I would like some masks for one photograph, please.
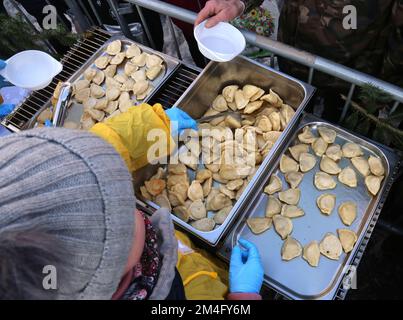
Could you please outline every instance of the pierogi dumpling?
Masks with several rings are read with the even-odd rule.
[[[335,140],[337,135],[336,131],[333,130],[325,127],[319,127],[318,130],[319,134],[326,143],[330,144],[334,143]]]
[[[293,259],[301,255],[302,253],[302,247],[300,243],[292,237],[288,237],[284,242],[282,246],[281,251],[282,259],[286,261],[292,260]]]
[[[315,167],[316,163],[316,157],[313,155],[309,153],[304,152],[300,154],[299,161],[300,170],[305,173],[306,172],[310,171],[311,169]]]
[[[106,78],[112,78],[116,75],[117,69],[117,65],[110,65],[103,71]]]
[[[348,167],[342,169],[338,176],[338,180],[342,183],[348,186],[353,188],[357,187],[357,177],[355,172],[352,168]]]
[[[268,199],[266,207],[265,216],[269,218],[272,218],[273,216],[281,213],[282,204],[281,203],[277,198],[273,196],[269,196]]]
[[[103,88],[95,84],[91,84],[90,91],[91,89],[91,96],[98,99],[103,97],[104,95],[105,97],[105,92]]]
[[[146,80],[139,80],[141,81],[137,81],[133,87],[133,93],[136,95],[140,95],[145,92],[146,92],[149,87],[149,82]]]
[[[133,64],[131,61],[127,61],[124,68],[124,72],[128,77],[131,76],[134,72],[138,71],[138,66]]]
[[[209,195],[212,188],[213,180],[213,178],[211,177],[209,178],[204,182],[202,187],[203,191],[203,195],[205,198]]]
[[[120,97],[120,93],[121,95],[120,89],[115,87],[111,87],[106,90],[106,96],[108,100],[109,101],[113,101]]]
[[[227,206],[229,207],[225,207],[217,212],[214,216],[213,219],[214,220],[216,224],[223,224],[226,219],[232,208],[232,206]]]
[[[303,216],[305,214],[303,210],[300,208],[294,205],[288,205],[286,204],[282,206],[281,213],[282,216],[290,218],[295,218]]]
[[[351,158],[351,162],[353,165],[361,175],[365,177],[369,175],[370,173],[370,169],[368,161],[365,157],[353,157],[355,158]]]
[[[232,180],[227,183],[226,186],[228,190],[235,191],[239,190],[242,186],[243,184],[243,180],[241,179],[235,179],[237,180]]]
[[[147,68],[146,74],[147,78],[151,80],[152,81],[157,78],[157,77],[160,73],[162,69],[162,67],[161,65],[157,65],[152,67],[148,69]]]
[[[187,208],[184,206],[178,206],[173,209],[173,211],[174,215],[178,217],[180,219],[185,222],[188,222],[190,218],[190,214],[188,208]]]
[[[121,84],[125,83],[128,79],[128,78],[124,73],[120,73],[116,75],[115,74],[114,79],[117,81]]]
[[[126,51],[126,57],[130,59],[141,54],[141,50],[136,44],[132,44]]]
[[[275,131],[279,131],[281,128],[281,122],[280,113],[278,112],[273,112],[269,114],[268,117],[272,124],[272,130]]]
[[[317,189],[322,190],[334,189],[336,186],[336,182],[333,177],[328,174],[324,172],[318,171],[320,172],[316,172],[314,178],[314,183]]]
[[[152,196],[156,196],[160,194],[165,188],[166,187],[166,183],[164,180],[160,179],[152,179],[154,180],[145,181],[145,186],[147,190]]]
[[[188,190],[187,191],[187,195],[189,199],[195,202],[195,201],[199,200],[203,200],[204,196],[203,195],[203,190],[201,185],[199,181],[195,180],[193,180]]]
[[[248,226],[253,233],[256,234],[260,234],[267,230],[271,227],[272,221],[272,219],[271,218],[263,217],[253,217],[255,218],[250,218],[246,221]]]
[[[328,144],[323,138],[317,138],[311,145],[314,152],[317,156],[323,156],[327,150]]]
[[[116,40],[112,42],[107,46],[106,52],[110,55],[116,55],[121,52],[122,44],[120,40]]]
[[[187,172],[187,170],[185,165],[181,163],[177,163],[179,164],[169,164],[168,167],[168,173],[177,175],[182,174],[186,174]]]
[[[89,82],[93,80],[93,79],[96,75],[97,74],[97,70],[93,68],[89,68],[84,72],[84,76],[85,80],[89,81]]]
[[[368,162],[370,169],[373,175],[378,176],[382,176],[385,174],[385,170],[381,159],[373,156],[371,155],[368,160]]]
[[[358,157],[363,155],[363,152],[361,148],[358,144],[350,142],[346,142],[342,147],[343,156],[347,158],[351,158]]]
[[[298,136],[299,141],[303,143],[309,144],[313,143],[316,139],[316,138],[313,134],[310,127],[309,126],[305,126],[307,127],[304,127],[302,133],[301,132]]]
[[[131,61],[133,64],[139,67],[143,67],[146,63],[146,61],[147,53],[144,52],[139,55],[132,58]]]
[[[131,78],[135,81],[137,82],[141,81],[145,81],[147,78],[147,77],[146,73],[144,69],[139,69],[141,70],[136,71],[131,74]]]
[[[292,232],[293,228],[293,225],[291,219],[283,216],[281,215],[276,215],[272,217],[273,221],[274,227],[276,231],[284,241]]]
[[[278,193],[280,194],[279,195],[279,199],[283,202],[290,205],[297,205],[300,199],[300,193],[301,195],[300,189],[289,189]]]
[[[188,207],[190,216],[193,220],[198,220],[207,217],[207,212],[205,207],[204,204],[201,199],[199,199],[195,201]]]
[[[235,91],[234,97],[235,103],[237,107],[238,110],[240,110],[244,109],[249,102],[249,101],[244,95],[243,90],[239,89]]]
[[[110,62],[111,65],[119,65],[123,62],[126,57],[126,55],[123,51],[122,53],[119,53],[112,58]]]
[[[294,160],[286,155],[282,155],[281,159],[280,160],[280,170],[282,173],[286,173],[299,170],[299,164]]]
[[[347,253],[351,252],[357,240],[357,236],[356,233],[351,230],[347,229],[338,229],[337,231],[342,246],[345,253]]]
[[[336,203],[336,196],[332,194],[324,193],[326,194],[321,194],[317,199],[316,201],[317,205],[321,212],[327,215],[330,215],[334,208]]]
[[[212,189],[209,196],[206,200],[206,207],[208,211],[213,210],[211,211],[216,211],[220,210],[225,207],[230,206],[232,206],[232,203],[231,199],[222,193],[218,191],[218,194],[212,191],[216,189]]]
[[[215,110],[219,112],[223,112],[227,110],[228,110],[228,106],[226,101],[224,97],[222,95],[218,95],[215,99],[212,104],[212,108]]]
[[[243,93],[246,98],[246,99],[250,100],[253,96],[259,92],[260,92],[261,89],[253,85],[248,84],[244,86],[242,90],[243,90]]]
[[[110,56],[106,55],[104,56],[102,56],[96,59],[94,63],[97,68],[102,69],[102,70],[106,68],[110,62],[112,58]]]
[[[374,196],[378,193],[381,186],[381,183],[383,179],[383,176],[380,177],[372,175],[370,175],[365,178],[365,184],[369,192]]]
[[[319,247],[321,254],[332,260],[338,260],[343,251],[342,246],[339,240],[335,235],[331,233],[327,233],[320,243]]]
[[[265,187],[264,192],[270,195],[282,190],[282,182],[280,178],[273,174],[272,174],[269,181],[269,184]]]
[[[205,218],[198,220],[191,223],[191,227],[192,226],[199,231],[208,232],[213,230],[215,226],[215,222],[213,219],[209,218]]]
[[[307,261],[310,266],[316,267],[319,265],[320,255],[320,250],[317,241],[312,241],[303,248],[303,259]]]
[[[249,102],[246,106],[244,110],[244,114],[250,114],[261,108],[262,104],[263,106],[263,101],[252,101],[254,102]]]
[[[328,173],[329,174],[339,174],[341,171],[341,169],[337,163],[328,157],[323,155],[320,164],[320,169],[324,172]]]
[[[309,151],[309,145],[302,143],[303,144],[298,144],[293,146],[288,149],[293,158],[297,161],[299,161],[300,155],[303,153],[308,153]]]
[[[345,225],[350,226],[356,218],[357,216],[357,204],[351,201],[348,201],[343,203],[339,206],[338,211],[340,217],[342,221]]]
[[[292,171],[285,174],[285,180],[289,183],[290,187],[294,189],[298,187],[301,182],[303,178],[303,174],[300,172]]]
[[[282,106],[283,102],[283,101],[277,93],[275,93],[271,88],[269,91],[269,94],[267,94],[261,97],[260,99],[267,102],[273,106],[279,108]]]
[[[157,55],[153,54],[147,54],[146,57],[146,67],[149,69],[155,66],[159,66],[163,64],[163,62],[162,58]]]
[[[105,73],[102,71],[98,71],[94,77],[92,81],[93,83],[97,85],[101,85],[104,82],[105,78]]]
[[[343,154],[342,153],[340,145],[336,144],[332,144],[327,148],[325,153],[327,157],[328,157],[334,161],[338,161],[341,160]]]
[[[155,197],[154,202],[162,208],[167,208],[170,212],[172,209],[171,204],[170,204],[168,196],[165,194],[161,193]]]
[[[222,94],[225,99],[228,103],[233,103],[234,101],[235,93],[237,89],[238,91],[239,86],[235,85],[230,85],[228,86],[227,86],[223,89]]]

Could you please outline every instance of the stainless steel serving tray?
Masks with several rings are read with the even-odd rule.
[[[150,81],[154,88],[143,101],[137,101],[136,104],[149,102],[148,101],[153,94],[162,84],[176,69],[179,65],[181,61],[135,42],[121,35],[112,36],[102,47],[100,47],[88,61],[82,65],[80,69],[70,77],[67,81],[72,83],[83,78],[83,74],[88,68],[93,67],[97,69],[94,64],[95,60],[105,54],[108,45],[115,40],[120,40],[122,43],[122,48],[126,48],[132,44],[135,44],[139,46],[143,52],[160,56],[164,61],[164,69],[157,78],[152,81]],[[73,97],[71,105],[68,110],[65,121],[71,121],[79,124],[83,109],[82,104],[76,102]],[[34,127],[36,123],[36,119],[43,110],[51,106],[51,102],[49,102],[36,114],[28,125],[28,129]],[[124,68],[121,64],[117,69],[117,73],[122,73]],[[134,96],[130,96],[135,101],[136,101]],[[101,86],[105,89],[105,83]]]
[[[266,66],[255,62],[244,57],[238,57],[231,61],[223,63],[211,62],[208,65],[177,102],[176,106],[182,109],[195,119],[199,119],[207,110],[215,98],[222,90],[226,86],[230,84],[237,84],[241,86],[248,84],[253,84],[262,88],[266,91],[270,88],[277,92],[284,101],[295,109],[296,113],[285,130],[263,162],[260,168],[245,190],[240,198],[235,204],[224,223],[213,230],[209,232],[203,232],[194,228],[189,224],[172,215],[174,222],[182,228],[199,238],[211,246],[216,246],[225,233],[231,225],[235,217],[237,216],[246,196],[253,191],[256,182],[278,147],[288,134],[298,120],[302,112],[305,108],[314,91],[313,87]],[[155,173],[158,167],[150,165],[136,172],[135,183],[135,190],[138,191],[140,186]],[[145,200],[136,192],[142,206],[151,211],[157,209],[159,206],[150,201]]]
[[[362,254],[370,234],[380,213],[380,205],[383,205],[384,198],[393,179],[392,174],[398,159],[394,154],[384,149],[339,127],[323,121],[309,121],[305,120],[296,128],[292,137],[280,150],[264,170],[264,178],[254,191],[255,195],[249,199],[244,215],[235,226],[231,234],[227,237],[219,255],[229,260],[229,253],[240,237],[247,239],[256,244],[259,249],[265,270],[265,284],[279,292],[286,297],[294,299],[333,299],[342,285],[342,279],[358,265],[357,258],[358,253]],[[300,242],[303,246],[313,240],[320,241],[327,232],[331,232],[337,235],[337,228],[349,228],[357,233],[358,239],[352,252],[348,254],[343,253],[338,261],[331,260],[321,256],[319,266],[315,268],[310,266],[301,256],[288,262],[282,261],[280,250],[283,242],[273,228],[259,235],[251,233],[245,222],[247,218],[260,216],[264,216],[268,196],[262,192],[272,174],[277,174],[283,180],[283,191],[287,185],[283,174],[277,169],[281,157],[295,141],[299,132],[307,125],[311,126],[315,134],[319,125],[336,130],[338,136],[335,143],[342,144],[349,141],[357,143],[361,146],[366,156],[375,155],[381,158],[385,169],[385,177],[378,195],[374,198],[369,194],[365,186],[363,177],[357,172],[358,188],[350,188],[338,182],[334,190],[318,191],[313,184],[313,176],[319,169],[319,160],[314,168],[305,174],[300,186],[301,194],[299,205],[305,212],[305,216],[293,220],[293,229],[292,236]],[[346,227],[340,220],[337,209],[340,204],[349,200],[357,203],[357,218],[350,227]],[[331,216],[322,215],[316,205],[316,197],[326,192],[336,195],[336,205]],[[342,159],[339,165],[343,168],[349,165],[353,167],[349,159]]]

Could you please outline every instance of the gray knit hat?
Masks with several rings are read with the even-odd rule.
[[[0,233],[7,231],[35,226],[51,231],[62,244],[68,255],[69,268],[74,274],[67,282],[61,283],[58,289],[58,298],[69,299],[110,299],[117,287],[124,271],[133,237],[135,201],[131,177],[124,162],[113,147],[94,135],[79,131],[52,128],[31,130],[0,139]]]

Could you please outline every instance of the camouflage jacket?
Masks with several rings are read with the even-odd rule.
[[[280,19],[279,40],[293,46],[380,78],[403,87],[403,0],[285,0]],[[344,29],[343,24],[350,12],[343,13],[343,8],[348,5],[356,7],[357,17],[356,29]],[[307,75],[307,69],[290,63],[285,63],[285,72],[291,72],[300,77]],[[334,79],[315,73],[314,83],[326,86],[335,85]]]

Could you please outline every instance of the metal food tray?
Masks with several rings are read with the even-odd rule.
[[[105,51],[110,43],[119,39],[122,43],[122,48],[127,49],[130,45],[135,44],[144,52],[157,55],[163,59],[164,63],[164,67],[158,77],[152,81],[148,81],[153,85],[154,88],[147,96],[144,100],[137,101],[132,93],[131,99],[138,102],[136,104],[148,102],[150,98],[159,88],[164,82],[176,69],[180,65],[180,61],[174,58],[135,42],[121,35],[117,35],[110,38],[104,45],[100,47],[86,63],[82,65],[80,69],[70,77],[67,81],[73,83],[84,78],[84,73],[88,68],[93,67],[98,70],[100,70],[94,65],[95,60],[102,56],[107,54]],[[80,123],[80,119],[83,113],[83,105],[75,101],[74,96],[71,100],[71,104],[68,110],[65,121],[69,121],[77,123]],[[39,111],[33,118],[28,126],[28,129],[34,127],[36,123],[36,119],[43,110],[51,106],[51,101],[46,106]],[[117,69],[117,73],[124,73],[124,64],[122,63]],[[105,81],[101,86],[105,89]]]
[[[203,232],[194,228],[189,224],[172,215],[174,222],[182,228],[194,235],[211,246],[215,247],[231,225],[234,219],[241,211],[242,205],[247,195],[253,191],[256,182],[261,174],[263,169],[275,153],[275,151],[288,134],[301,115],[312,95],[314,91],[313,87],[275,70],[244,57],[238,57],[231,61],[223,63],[211,62],[208,65],[182,96],[176,104],[176,106],[182,109],[195,119],[201,118],[210,106],[215,97],[220,93],[224,87],[230,84],[237,84],[241,86],[248,84],[253,84],[262,88],[267,92],[270,88],[277,92],[284,101],[295,109],[296,113],[286,128],[283,133],[264,160],[253,178],[246,188],[238,201],[236,201],[225,222],[209,232]],[[146,210],[152,211],[160,207],[151,201],[143,199],[138,191],[141,185],[155,173],[158,167],[149,165],[137,172],[134,185],[141,207]],[[194,177],[194,172],[191,172],[190,178]],[[215,182],[215,186],[219,185]]]
[[[239,220],[232,233],[227,238],[221,254],[228,259],[229,253],[240,237],[252,241],[259,248],[265,271],[265,284],[279,292],[286,297],[294,299],[334,299],[343,284],[343,278],[347,275],[351,276],[357,266],[366,244],[369,238],[368,231],[372,231],[380,212],[380,208],[393,180],[393,172],[398,160],[397,156],[385,149],[381,150],[378,146],[341,128],[326,122],[317,120],[305,122],[298,126],[293,136],[284,146],[265,170],[264,174],[266,178],[255,190],[254,198],[250,199],[248,207],[245,207],[245,215]],[[319,191],[313,184],[314,175],[319,169],[319,157],[316,165],[313,169],[306,173],[299,187],[301,191],[301,198],[298,206],[304,210],[305,216],[293,219],[293,231],[291,236],[300,242],[302,247],[314,239],[320,242],[327,232],[331,232],[336,235],[339,228],[347,228],[356,232],[358,238],[353,250],[348,255],[343,252],[338,261],[331,260],[321,255],[318,267],[311,267],[301,256],[290,261],[282,261],[281,256],[281,249],[283,242],[272,226],[269,230],[259,235],[254,235],[246,225],[246,218],[264,216],[268,197],[263,191],[268,182],[271,175],[276,173],[283,183],[283,191],[289,187],[278,167],[281,156],[287,151],[289,147],[295,144],[297,136],[305,126],[311,126],[313,131],[317,136],[317,129],[320,125],[334,130],[338,133],[335,143],[342,145],[349,141],[357,143],[361,146],[364,152],[364,156],[375,155],[381,158],[385,169],[385,177],[377,196],[373,197],[369,194],[364,183],[364,178],[352,165],[350,160],[344,158],[339,162],[342,169],[348,165],[356,171],[358,180],[358,188],[350,188],[339,182],[336,176],[337,185],[335,189]],[[351,226],[347,227],[342,223],[337,210],[340,203],[350,200],[357,203],[357,217]],[[336,195],[336,204],[330,216],[323,215],[316,204],[316,198],[322,193],[330,193]]]

